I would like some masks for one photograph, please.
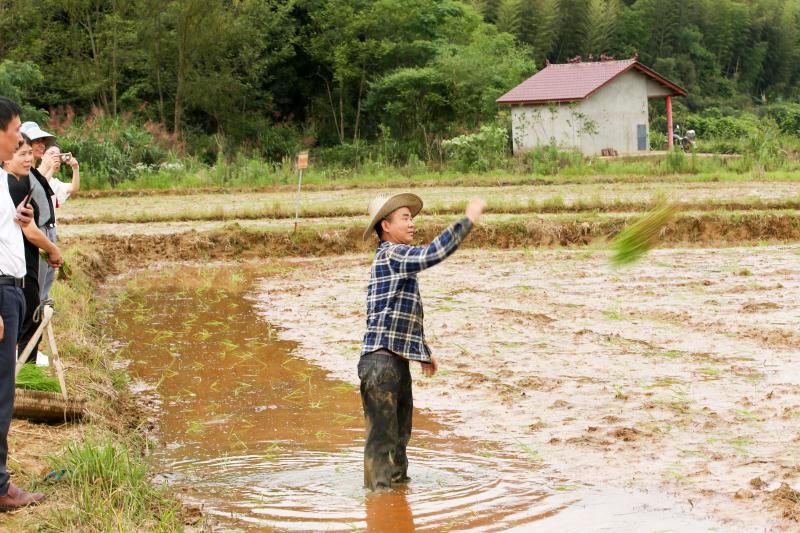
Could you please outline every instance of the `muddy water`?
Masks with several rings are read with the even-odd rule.
[[[223,530],[359,530],[376,531],[524,529],[576,502],[575,487],[544,475],[533,449],[510,455],[487,443],[454,438],[446,425],[415,411],[415,431],[409,448],[411,484],[387,493],[368,495],[362,487],[363,422],[359,397],[353,385],[328,379],[324,371],[292,356],[293,344],[277,340],[275,330],[257,319],[250,291],[266,267],[240,268],[182,268],[140,275],[130,281],[112,312],[114,336],[122,343],[122,357],[131,360],[130,370],[141,390],[150,390],[158,402],[157,429],[160,444],[153,455],[164,477],[190,499],[201,502]]]

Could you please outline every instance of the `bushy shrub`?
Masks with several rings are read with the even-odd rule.
[[[76,122],[73,112],[69,108],[52,113],[49,123],[44,125],[55,133],[63,151],[72,152],[81,163],[85,171],[92,174],[96,185],[101,186],[105,184],[114,186],[124,181],[133,179],[142,171],[154,168],[168,160],[170,149],[181,150],[174,136],[169,134],[158,125],[151,123],[140,123],[131,119],[129,115],[121,115],[115,118],[107,116],[100,110],[95,109],[91,116]]]
[[[784,102],[773,104],[765,107],[762,112],[764,116],[774,121],[781,132],[792,135],[800,136],[800,104]]]
[[[761,177],[766,171],[775,170],[780,168],[786,163],[786,153],[782,146],[778,125],[766,119],[761,127],[746,138],[744,145],[744,159],[745,165],[752,169],[752,170],[757,177]]]
[[[460,171],[486,171],[503,166],[509,152],[509,137],[507,129],[503,126],[483,125],[477,133],[464,135],[443,141],[443,145],[447,159],[451,163]]]
[[[583,157],[579,152],[561,150],[557,145],[550,145],[540,146],[522,153],[519,157],[523,171],[533,173],[545,175],[556,175],[566,168],[577,169],[583,168],[585,161]]]
[[[649,136],[649,144],[651,150],[663,150],[664,146],[668,144],[668,138],[666,134],[659,131],[655,131],[651,130]]]
[[[321,165],[325,167],[341,168],[345,167],[352,168],[360,167],[366,161],[370,159],[370,149],[366,143],[359,142],[349,143],[349,142],[334,146],[319,148],[314,151],[315,160]]]
[[[279,162],[284,158],[289,157],[293,157],[301,150],[303,145],[301,133],[294,127],[290,124],[279,123],[279,124],[270,124],[264,121],[257,137],[257,143],[256,147],[261,156],[265,159],[272,162]]]
[[[752,114],[746,113],[739,116],[721,116],[693,114],[688,116],[686,120],[685,129],[694,129],[699,138],[718,138],[729,139],[747,136],[757,130],[759,126],[759,118]]]
[[[681,148],[675,146],[673,149],[668,151],[663,163],[664,170],[669,173],[685,173],[689,165],[688,159]]]

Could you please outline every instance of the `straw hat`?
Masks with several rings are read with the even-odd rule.
[[[410,209],[412,217],[416,216],[421,210],[423,206],[421,198],[414,194],[410,193],[401,193],[397,194],[383,193],[379,193],[376,197],[371,200],[368,207],[370,221],[363,235],[364,240],[368,240],[370,236],[374,231],[374,228],[377,223],[397,209],[402,207],[406,207]]]

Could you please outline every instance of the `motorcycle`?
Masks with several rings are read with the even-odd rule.
[[[686,152],[691,152],[695,144],[696,134],[694,130],[687,130],[685,136],[681,136],[681,129],[679,125],[675,125],[675,130],[672,135],[673,141],[673,147],[681,147]]]

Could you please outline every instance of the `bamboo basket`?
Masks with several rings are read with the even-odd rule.
[[[82,419],[85,411],[85,400],[79,399],[73,399],[65,400],[60,393],[22,389],[16,389],[16,394],[13,412],[13,418],[21,418],[41,422],[63,422]]]

